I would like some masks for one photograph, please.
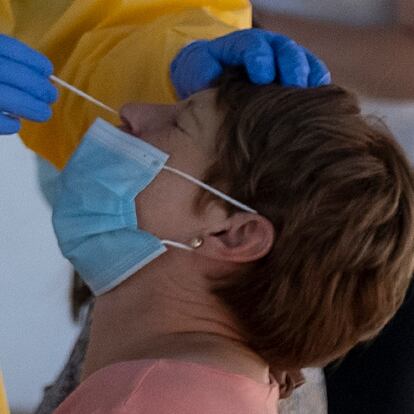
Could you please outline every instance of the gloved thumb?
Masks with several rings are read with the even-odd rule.
[[[171,78],[180,99],[186,99],[191,95],[202,90],[209,88],[213,81],[219,77],[223,72],[223,67],[209,52],[201,43],[205,42],[196,42],[187,47],[191,50],[185,50],[185,53],[178,55],[171,66]]]

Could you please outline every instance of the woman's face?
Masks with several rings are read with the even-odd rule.
[[[222,115],[217,111],[215,103],[216,89],[209,89],[193,95],[186,100],[173,105],[129,103],[122,107],[120,114],[126,125],[120,128],[127,132],[140,138],[170,155],[167,165],[175,168],[196,178],[201,179],[208,166],[214,161],[214,150],[218,131],[223,119]],[[200,187],[168,171],[163,170],[135,200],[139,227],[159,237],[184,242],[197,235],[201,221],[190,212],[195,197],[198,193]]]

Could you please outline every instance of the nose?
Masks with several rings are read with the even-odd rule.
[[[177,110],[176,105],[150,104],[134,103],[129,103],[121,107],[119,115],[121,120],[124,122],[124,126],[130,131],[138,135],[150,129],[158,129],[164,127],[167,123],[171,123],[175,116]]]
[[[132,104],[130,103],[129,103],[122,106],[119,112],[119,116],[125,126],[130,127],[129,117],[130,117],[131,112],[131,108]]]

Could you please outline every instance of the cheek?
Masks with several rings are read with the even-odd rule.
[[[138,226],[142,229],[160,238],[169,238],[174,239],[184,233],[187,228],[192,226],[191,204],[198,190],[197,186],[169,172],[163,170],[146,189],[135,197],[135,202]]]

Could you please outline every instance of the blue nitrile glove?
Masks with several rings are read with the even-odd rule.
[[[47,79],[53,72],[53,65],[47,57],[18,40],[0,33],[0,135],[14,134],[20,130],[20,117],[39,122],[48,121],[53,114],[49,105],[57,100],[58,94],[57,88]],[[5,116],[4,112],[11,114]]]
[[[257,28],[237,31],[213,40],[201,40],[193,42],[182,49],[171,64],[171,78],[180,98],[185,99],[192,94],[207,88],[217,78],[223,73],[223,66],[245,66],[250,79],[254,84],[267,84],[275,81],[284,86],[315,87],[331,83],[330,73],[325,64],[309,51],[286,36]]]

